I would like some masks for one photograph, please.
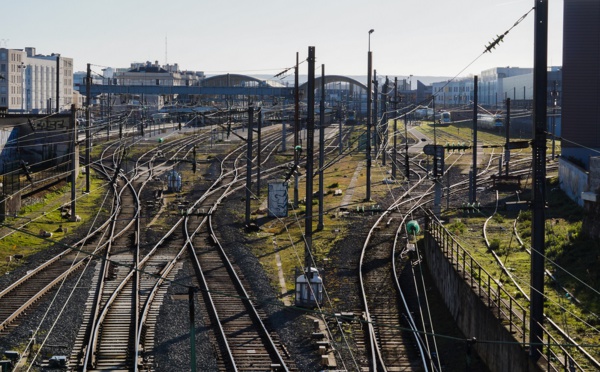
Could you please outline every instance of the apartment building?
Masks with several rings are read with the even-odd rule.
[[[0,110],[4,110],[10,113],[25,113],[40,114],[68,110],[73,102],[73,59],[64,57],[59,54],[43,55],[37,54],[35,48],[30,47],[23,49],[14,49],[0,48]]]

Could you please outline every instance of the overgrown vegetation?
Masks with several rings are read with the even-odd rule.
[[[597,291],[600,286],[600,271],[596,270],[600,263],[600,241],[590,237],[582,228],[583,209],[567,197],[558,187],[558,181],[556,177],[547,180],[547,199],[544,254],[546,258],[545,267],[553,276],[546,276],[545,287],[546,298],[544,312],[560,324],[575,341],[590,345],[600,343],[600,336],[596,331],[590,332],[590,327],[600,326],[600,298]],[[490,247],[499,257],[503,264],[529,296],[527,287],[530,282],[530,257],[532,229],[532,212],[529,210],[518,213],[501,210],[488,222],[487,231]],[[529,304],[506,275],[501,272],[499,264],[492,258],[491,253],[481,249],[481,228],[486,217],[478,216],[462,216],[446,226],[457,238],[463,247],[467,249],[485,269],[502,282],[506,290],[514,295],[527,309]],[[516,229],[523,242],[522,247],[513,233],[513,225],[516,218]],[[521,194],[521,200],[531,200],[530,192],[526,191]],[[600,355],[600,350],[588,349],[597,359]]]
[[[106,192],[105,181],[92,175],[90,179],[90,194],[83,194],[79,193],[76,202],[76,212],[81,218],[80,222],[72,221],[63,214],[60,207],[64,205],[70,205],[70,184],[65,184],[60,187],[54,186],[39,196],[31,198],[34,202],[23,207],[18,216],[14,217],[7,217],[4,223],[6,227],[2,229],[3,233],[0,243],[0,262],[7,264],[0,266],[0,275],[12,270],[29,256],[46,249],[71,233],[85,222],[90,220],[98,212],[106,212],[110,205],[103,207],[103,199]],[[78,178],[78,185],[83,185],[84,175]],[[17,260],[13,258],[22,256],[24,258]],[[43,237],[50,234],[51,232],[52,237]]]

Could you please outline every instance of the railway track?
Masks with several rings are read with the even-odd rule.
[[[164,293],[166,275],[173,275],[172,268],[176,267],[187,246],[191,244],[191,238],[179,231],[187,217],[181,217],[169,232],[163,236],[157,245],[146,253],[139,249],[139,241],[135,239],[136,249],[121,248],[113,251],[103,262],[108,264],[100,271],[104,273],[100,278],[95,300],[89,311],[91,315],[86,317],[90,323],[80,331],[80,340],[71,355],[72,366],[81,365],[83,370],[119,369],[128,370],[152,370],[152,355],[151,350],[153,342],[152,334],[156,325],[151,320],[156,317],[149,317],[152,308],[156,310],[157,306],[154,302],[159,292]],[[213,210],[218,203],[218,198],[224,193],[220,185],[224,183],[224,176],[220,176],[200,199],[192,203],[186,214],[191,214],[199,210]],[[189,144],[179,144],[178,147],[189,147]],[[167,238],[168,245],[160,247]],[[236,168],[235,170],[227,174],[238,173]],[[234,183],[235,178],[228,182]],[[137,231],[134,236],[140,236]]]
[[[419,253],[407,253],[406,248],[410,241],[406,229],[407,218],[420,209],[428,210],[433,202],[434,186],[427,186],[428,168],[418,165],[412,169],[418,180],[406,187],[403,194],[396,196],[393,203],[382,214],[372,227],[365,241],[361,255],[360,270],[360,278],[367,325],[367,338],[370,349],[369,369],[373,371],[416,370],[441,370],[441,365],[435,345],[435,338],[424,335],[433,333],[427,314],[426,298],[421,298],[417,291],[419,279],[411,267],[420,265]],[[463,193],[465,189],[464,182],[455,183],[447,192],[457,194]],[[489,163],[481,171],[482,176],[490,169],[491,157]],[[448,168],[454,167],[458,161],[459,155]],[[400,156],[399,161],[405,160]],[[413,309],[417,303],[417,310]],[[396,231],[391,232],[394,226]]]

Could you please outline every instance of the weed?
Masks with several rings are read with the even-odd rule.
[[[454,222],[447,227],[450,232],[455,235],[459,235],[463,234],[466,230],[466,225],[460,219],[456,219]]]

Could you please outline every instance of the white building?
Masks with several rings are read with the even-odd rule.
[[[478,104],[490,107],[502,107],[505,97],[514,98],[507,94],[503,83],[510,78],[520,79],[519,77],[530,78],[533,70],[532,68],[507,67],[496,67],[482,71],[478,79]],[[454,106],[468,104],[473,100],[473,78],[462,78],[457,80],[432,83],[433,91],[435,97],[436,107],[443,108],[449,106]],[[528,89],[525,85],[525,93],[521,93],[521,97],[525,94],[532,95],[531,82]]]
[[[68,110],[73,102],[73,59],[62,57],[58,54],[53,54],[48,56],[36,54],[35,48],[28,47],[23,50],[0,48],[0,109],[15,113],[30,113],[34,114],[56,112],[56,107],[60,111]]]
[[[504,81],[507,78],[530,74],[533,72],[533,68],[505,67],[496,67],[482,71],[478,83],[478,104],[493,107],[502,107],[505,96]]]
[[[469,104],[473,99],[473,78],[461,78],[450,81],[437,82],[432,84],[432,89],[435,99],[436,109],[442,109],[448,107],[454,107]]]

